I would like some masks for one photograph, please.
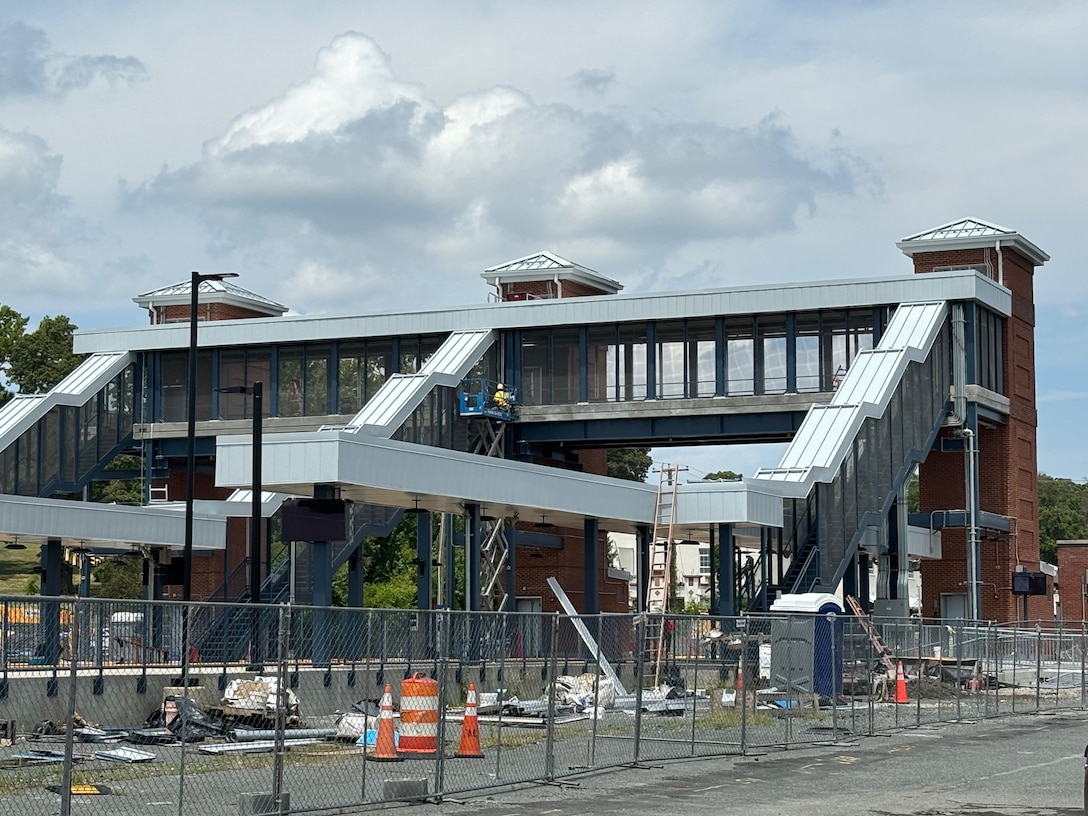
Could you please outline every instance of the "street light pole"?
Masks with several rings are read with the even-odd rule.
[[[260,638],[260,615],[261,565],[260,561],[263,494],[262,473],[263,401],[263,383],[258,381],[249,386],[232,386],[219,389],[219,393],[232,393],[252,395],[252,450],[251,505],[249,559],[250,571],[249,581],[250,601],[253,605],[251,623],[250,664],[246,671],[263,672]]]
[[[182,608],[182,659],[184,667],[188,668],[190,644],[188,640],[189,608],[192,591],[193,523],[195,483],[196,405],[199,288],[203,281],[237,277],[237,273],[215,273],[203,274],[192,270],[190,297],[190,328],[187,381],[187,433],[186,466],[185,520],[184,529],[182,598],[185,604]]]

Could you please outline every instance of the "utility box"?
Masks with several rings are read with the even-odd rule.
[[[803,593],[782,595],[771,604],[770,614],[785,616],[771,620],[771,660],[770,685],[793,692],[810,693],[828,697],[840,695],[842,690],[843,609],[837,598],[829,593]]]

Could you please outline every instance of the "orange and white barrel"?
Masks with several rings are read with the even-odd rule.
[[[423,754],[433,754],[437,752],[438,719],[439,711],[438,682],[419,672],[402,682],[400,700],[400,735],[398,749],[398,753]]]

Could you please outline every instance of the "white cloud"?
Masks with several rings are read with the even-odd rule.
[[[202,159],[176,170],[167,170],[128,193],[128,207],[161,204],[198,211],[212,227],[216,254],[244,253],[255,242],[294,240],[283,259],[298,267],[303,257],[343,269],[349,263],[397,269],[407,283],[420,283],[439,261],[431,252],[478,254],[482,245],[513,256],[531,248],[569,245],[626,247],[627,260],[637,256],[651,268],[659,268],[669,247],[711,238],[768,235],[793,230],[797,213],[813,211],[825,197],[853,196],[867,180],[865,165],[842,149],[798,144],[781,118],[768,118],[749,128],[701,122],[661,122],[637,114],[588,112],[567,105],[534,103],[526,93],[506,86],[467,92],[440,106],[417,85],[399,80],[388,57],[371,38],[348,31],[319,52],[312,76],[266,105],[236,118],[222,137],[209,143]]]
[[[342,126],[362,118],[371,112],[387,109],[404,101],[425,110],[427,103],[418,87],[397,81],[393,75],[389,59],[372,39],[364,35],[348,32],[334,39],[330,45],[318,53],[313,76],[305,82],[289,90],[274,102],[239,116],[232,124],[225,135],[207,145],[206,152],[212,156],[241,150],[258,145],[297,142],[312,134],[332,133]]]
[[[17,96],[63,97],[72,91],[89,86],[100,79],[111,84],[122,81],[129,82],[145,79],[145,66],[133,56],[121,57],[109,55],[66,55],[52,50],[45,32],[22,23],[14,23],[0,27],[0,97]]]

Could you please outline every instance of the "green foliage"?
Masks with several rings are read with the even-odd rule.
[[[144,492],[142,480],[138,479],[122,480],[94,481],[91,487],[91,500],[100,503],[113,503],[139,506],[144,504]],[[128,455],[122,455],[115,458],[106,468],[107,472],[113,470],[135,471],[139,472],[142,467],[142,461],[139,457]]]
[[[416,608],[416,583],[419,569],[416,563],[416,541],[417,515],[405,514],[390,536],[383,538],[370,538],[365,541],[363,547],[364,577],[363,600],[367,608]],[[335,605],[346,606],[348,598],[348,570],[345,564],[333,578],[333,601]],[[463,604],[464,553],[460,549],[455,552],[455,586],[459,587],[454,604]],[[432,518],[432,529],[436,536],[439,526],[437,517]],[[431,574],[437,581],[437,570]]]
[[[26,580],[24,587],[24,594],[29,595],[37,595],[40,590],[40,582],[37,576],[29,576]]]
[[[650,448],[617,448],[607,450],[607,476],[615,478],[639,482],[644,482],[652,464],[652,459],[649,454]]]
[[[738,481],[743,479],[743,475],[731,470],[723,470],[707,474],[704,479],[711,481]]]
[[[39,393],[49,390],[79,365],[80,358],[72,352],[72,337],[75,327],[66,316],[44,317],[35,331],[21,336],[12,343],[6,376],[10,383],[16,385],[21,393]],[[9,325],[8,331],[16,324]]]
[[[1042,558],[1051,563],[1057,563],[1056,541],[1088,539],[1088,484],[1078,484],[1068,479],[1056,478],[1040,473],[1038,478],[1040,549]]]
[[[142,597],[143,587],[143,559],[128,557],[116,557],[103,560],[93,568],[93,577],[97,583],[92,586],[92,594],[96,597],[119,599],[138,599]]]

